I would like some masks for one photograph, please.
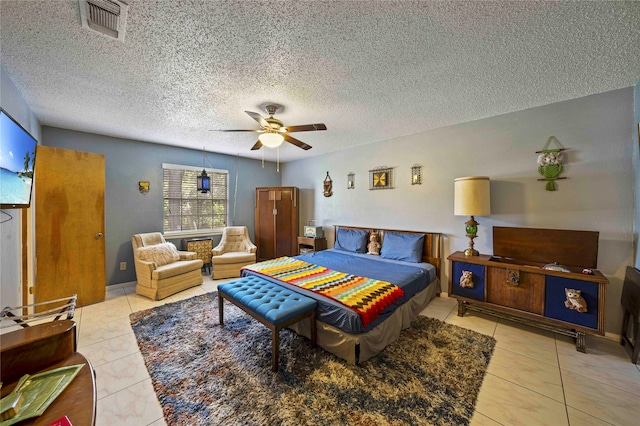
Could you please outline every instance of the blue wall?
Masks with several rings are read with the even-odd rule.
[[[167,163],[201,167],[203,163],[202,151],[155,144],[57,128],[42,126],[42,144],[48,146],[104,154],[106,179],[105,198],[106,285],[136,281],[131,242],[132,235],[137,233],[163,231],[162,164]],[[206,166],[210,168],[229,170],[230,224],[247,226],[254,239],[254,208],[256,187],[281,185],[281,177],[273,163],[266,163],[263,169],[260,161],[208,152]],[[138,189],[138,181],[150,181],[150,190],[149,194],[141,194]],[[236,177],[236,163],[239,171],[235,218],[233,208],[233,200]],[[119,271],[119,262],[127,262],[127,270]],[[172,241],[180,248],[180,239]],[[219,236],[214,238],[214,245],[219,241]]]

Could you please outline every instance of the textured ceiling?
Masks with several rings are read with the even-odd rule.
[[[209,133],[209,129],[258,129],[257,123],[242,111],[249,110],[266,115],[262,107],[270,101],[285,106],[276,116],[287,125],[325,122],[329,130],[292,134],[314,147],[307,152],[286,143],[280,150],[280,161],[289,161],[440,127],[630,86],[640,78],[640,2],[562,2],[296,1],[130,0],[124,43],[87,31],[80,24],[78,0],[0,1],[0,42],[2,64],[41,124],[165,144],[258,158],[262,152],[249,150],[256,140],[256,133]],[[266,150],[265,159],[276,160],[275,150]]]

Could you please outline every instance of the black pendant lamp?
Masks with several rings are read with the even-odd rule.
[[[205,152],[203,147],[203,169],[200,175],[197,176],[197,190],[202,193],[206,193],[210,191],[210,179],[206,172],[205,167],[204,169],[205,156]]]

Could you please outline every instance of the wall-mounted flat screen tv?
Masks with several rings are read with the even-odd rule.
[[[35,164],[37,141],[4,110],[0,109],[0,209],[26,208],[30,206]]]

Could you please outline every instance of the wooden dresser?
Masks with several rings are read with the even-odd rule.
[[[450,255],[449,296],[458,299],[458,315],[462,317],[467,309],[486,313],[546,329],[575,338],[577,351],[585,352],[585,333],[605,335],[605,301],[607,280],[601,272],[597,270],[598,232],[504,227],[493,227],[494,255],[465,256],[463,252],[456,252]],[[568,301],[569,307],[565,305],[567,298],[565,289],[579,290],[586,305],[586,312],[579,311]],[[543,268],[555,262],[570,272]],[[471,272],[471,282],[462,279]]]
[[[84,364],[77,375],[68,386],[51,404],[41,416],[21,421],[19,425],[50,425],[66,415],[73,425],[94,425],[96,420],[97,396],[95,372],[89,360],[76,351],[76,323],[71,320],[60,320],[35,325],[7,333],[2,335],[0,354],[1,375],[3,383],[0,396],[5,397],[16,385],[19,378],[25,374],[34,374],[62,367]]]

